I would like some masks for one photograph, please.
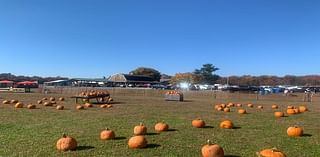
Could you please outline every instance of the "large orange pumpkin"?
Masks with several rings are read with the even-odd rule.
[[[201,128],[205,127],[205,122],[201,119],[194,119],[196,120],[192,120],[192,126],[196,128]]]
[[[75,150],[77,146],[77,142],[74,138],[67,136],[64,133],[63,137],[58,140],[56,144],[56,148],[61,151]]]
[[[293,109],[287,109],[287,114],[292,115],[296,114],[295,110]]]
[[[277,117],[284,117],[284,112],[276,111],[278,112],[274,112],[274,116]]]
[[[227,129],[232,129],[233,128],[233,124],[232,121],[228,120],[225,120],[220,123],[220,128]]]
[[[129,139],[128,144],[129,148],[135,149],[138,148],[143,148],[147,146],[147,141],[144,136],[138,135],[140,136],[134,136]]]
[[[160,122],[156,124],[154,128],[156,129],[154,130],[158,132],[167,131],[169,129],[169,125],[164,122]]]
[[[265,149],[259,152],[257,152],[258,157],[286,157],[286,155],[282,152],[278,150],[274,149]]]
[[[139,123],[141,124],[134,127],[134,135],[145,135],[147,132],[147,128],[143,123]]]
[[[240,114],[246,114],[246,110],[244,109],[239,109],[238,112]]]
[[[105,130],[101,131],[100,135],[100,139],[102,140],[106,140],[113,139],[115,138],[115,134],[114,131],[111,130],[107,128]]]
[[[289,127],[287,130],[287,132],[288,136],[292,137],[296,137],[304,135],[303,134],[303,129],[296,126],[292,127]]]
[[[299,106],[298,110],[299,108],[299,112],[303,113],[304,112],[308,111],[307,107],[303,106]]]
[[[208,139],[208,143],[201,148],[201,151],[202,157],[224,157],[224,149],[223,151],[222,147],[217,144],[211,144],[209,140]]]

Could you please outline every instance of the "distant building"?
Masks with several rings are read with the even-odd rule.
[[[72,85],[72,81],[70,80],[56,80],[54,81],[44,82],[44,86],[71,86]]]
[[[159,82],[152,78],[147,76],[139,75],[132,75],[119,73],[117,74],[111,75],[108,79],[108,84],[112,86],[125,87],[149,87],[153,84],[159,83]]]
[[[0,83],[0,88],[4,88],[13,87],[14,83],[13,81],[5,80],[1,80]]]

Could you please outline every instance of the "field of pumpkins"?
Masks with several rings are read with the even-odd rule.
[[[305,103],[298,99],[289,100],[278,97],[271,99],[261,100],[232,98],[232,94],[229,99],[214,99],[208,96],[193,96],[185,97],[183,101],[165,101],[165,95],[176,95],[180,97],[182,93],[169,91],[162,96],[116,96],[108,97],[104,102],[85,99],[78,103],[71,99],[72,95],[27,93],[0,93],[0,118],[1,140],[0,156],[128,156],[132,157],[137,156],[194,157],[224,157],[248,157],[252,156],[261,157],[315,157],[320,156],[320,124],[316,121],[320,119],[320,101],[309,103]],[[89,93],[81,92],[79,96],[94,96],[107,93],[90,91]]]

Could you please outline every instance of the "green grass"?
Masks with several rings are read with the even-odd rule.
[[[310,112],[276,119],[273,115],[272,104],[276,103],[280,105],[280,110],[284,110],[288,104],[296,105],[303,104],[298,100],[278,97],[266,100],[256,100],[236,97],[227,99],[214,99],[210,97],[198,96],[186,97],[187,102],[166,102],[163,97],[123,96],[114,95],[115,103],[111,109],[103,109],[98,106],[80,111],[75,110],[74,100],[67,98],[71,95],[64,95],[67,99],[62,103],[67,108],[62,111],[55,110],[54,107],[45,107],[37,104],[38,109],[31,110],[25,109],[16,109],[11,105],[0,104],[0,156],[88,156],[116,156],[145,157],[157,156],[174,157],[178,156],[185,157],[200,157],[200,149],[208,138],[223,147],[226,156],[232,157],[248,157],[255,156],[255,152],[265,148],[276,147],[286,153],[288,157],[320,157],[320,128],[319,117],[320,109],[319,101],[312,104],[306,104]],[[132,136],[134,126],[141,122],[146,125],[149,133],[146,137],[149,144],[147,148],[135,150],[128,149],[127,144],[128,138]],[[263,110],[245,107],[250,114],[240,115],[236,112],[236,108],[232,108],[230,113],[221,112],[213,110],[213,103],[226,103],[230,102],[245,103],[251,102],[256,105],[260,104],[264,106]],[[55,149],[56,142],[64,132],[77,139],[78,147],[77,151],[60,152]],[[1,101],[5,99],[18,99],[25,103],[34,103],[43,97],[53,96],[57,97],[62,96],[53,94],[49,95],[37,94],[38,93],[20,94],[0,93]],[[292,125],[297,125],[303,128],[306,136],[295,138],[288,137],[285,130]],[[117,139],[109,141],[99,141],[99,133],[106,127],[110,128],[116,132]],[[171,131],[156,134],[153,128],[155,123],[162,120],[169,124]],[[206,121],[208,128],[197,129],[191,127],[191,120],[199,117]],[[231,119],[237,128],[228,130],[218,128],[218,124],[224,119]]]

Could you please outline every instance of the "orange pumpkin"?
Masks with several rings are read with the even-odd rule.
[[[289,105],[288,104],[287,109],[293,109],[294,107],[295,106]]]
[[[265,149],[259,152],[257,152],[258,157],[286,157],[286,155],[282,152],[273,148],[274,149]]]
[[[303,106],[299,106],[298,110],[299,108],[299,112],[303,113],[304,112],[308,111],[307,107]]]
[[[37,103],[38,104],[42,104],[44,102],[42,100],[38,100]]]
[[[58,140],[56,144],[56,148],[60,151],[64,151],[75,150],[77,146],[77,142],[74,138],[67,136],[64,134],[63,137]]]
[[[107,108],[107,105],[103,104],[104,105],[100,105],[100,108]]]
[[[81,110],[84,109],[84,106],[80,105],[77,105],[76,108],[77,110]]]
[[[220,123],[220,128],[227,129],[232,129],[233,128],[233,124],[232,121],[228,120],[225,120]]]
[[[12,104],[14,104],[19,103],[17,102],[19,101],[14,99],[9,102]]]
[[[227,107],[230,107],[228,108],[233,107],[234,107],[234,105],[231,101],[230,103],[228,103]]]
[[[49,100],[46,98],[47,97],[41,99],[44,101]]]
[[[220,106],[223,108],[227,107],[226,106],[226,104],[221,104]]]
[[[50,103],[52,102],[44,102],[43,105],[46,106],[51,106],[54,105]]]
[[[239,103],[235,106],[239,107],[242,107],[242,104]]]
[[[287,132],[288,136],[292,137],[296,137],[304,135],[303,134],[303,129],[296,126],[292,127],[289,127],[287,130]]]
[[[158,132],[167,131],[169,129],[169,125],[164,122],[160,122],[156,124],[154,128],[156,129],[154,130]]]
[[[15,104],[15,108],[23,108],[24,104],[21,102],[19,102]]]
[[[57,105],[56,108],[58,110],[63,110],[64,108],[65,107],[61,105]]]
[[[26,106],[28,107],[26,108],[31,109],[36,109],[36,105],[30,104]]]
[[[226,107],[225,109],[224,107],[224,112],[230,112],[230,108]]]
[[[115,134],[114,131],[113,131],[108,128],[104,129],[106,130],[101,131],[100,135],[100,139],[102,140],[106,140],[113,139],[115,138]]]
[[[217,110],[219,111],[223,111],[225,109],[221,107],[218,107]]]
[[[240,114],[246,114],[246,110],[244,109],[239,109],[238,112]]]
[[[260,105],[256,108],[260,109],[263,109],[263,106]]]
[[[201,119],[194,119],[196,120],[192,120],[192,126],[196,128],[201,128],[205,127],[205,122]]]
[[[209,140],[208,140],[207,144],[202,147],[201,150],[202,157],[224,157],[224,149],[223,151],[222,147],[217,144],[211,144]]]
[[[60,101],[64,101],[66,99],[64,97],[60,97],[59,100]]]
[[[295,114],[301,113],[300,112],[298,108],[297,108],[292,109],[294,110]]]
[[[274,104],[273,106],[272,104],[272,109],[278,109],[278,105]]]
[[[1,103],[6,104],[10,104],[10,101],[9,100],[5,100]]]
[[[295,110],[293,109],[287,109],[287,114],[292,115],[296,114]]]
[[[90,108],[94,106],[90,103],[86,103],[83,105],[87,108]]]
[[[108,105],[105,107],[110,108],[112,108],[114,106],[110,104],[106,104]]]
[[[274,112],[274,116],[277,117],[284,117],[284,112],[277,111],[279,112]]]
[[[50,97],[49,100],[51,101],[55,101],[55,98],[54,97]]]
[[[134,127],[134,135],[144,135],[148,132],[147,131],[146,125],[145,127],[143,123],[139,123],[141,124]]]
[[[252,108],[253,106],[254,105],[250,103],[246,105],[249,107]]]
[[[129,139],[128,143],[128,147],[132,149],[143,148],[147,146],[147,141],[144,136],[138,135],[140,136],[134,136]]]

